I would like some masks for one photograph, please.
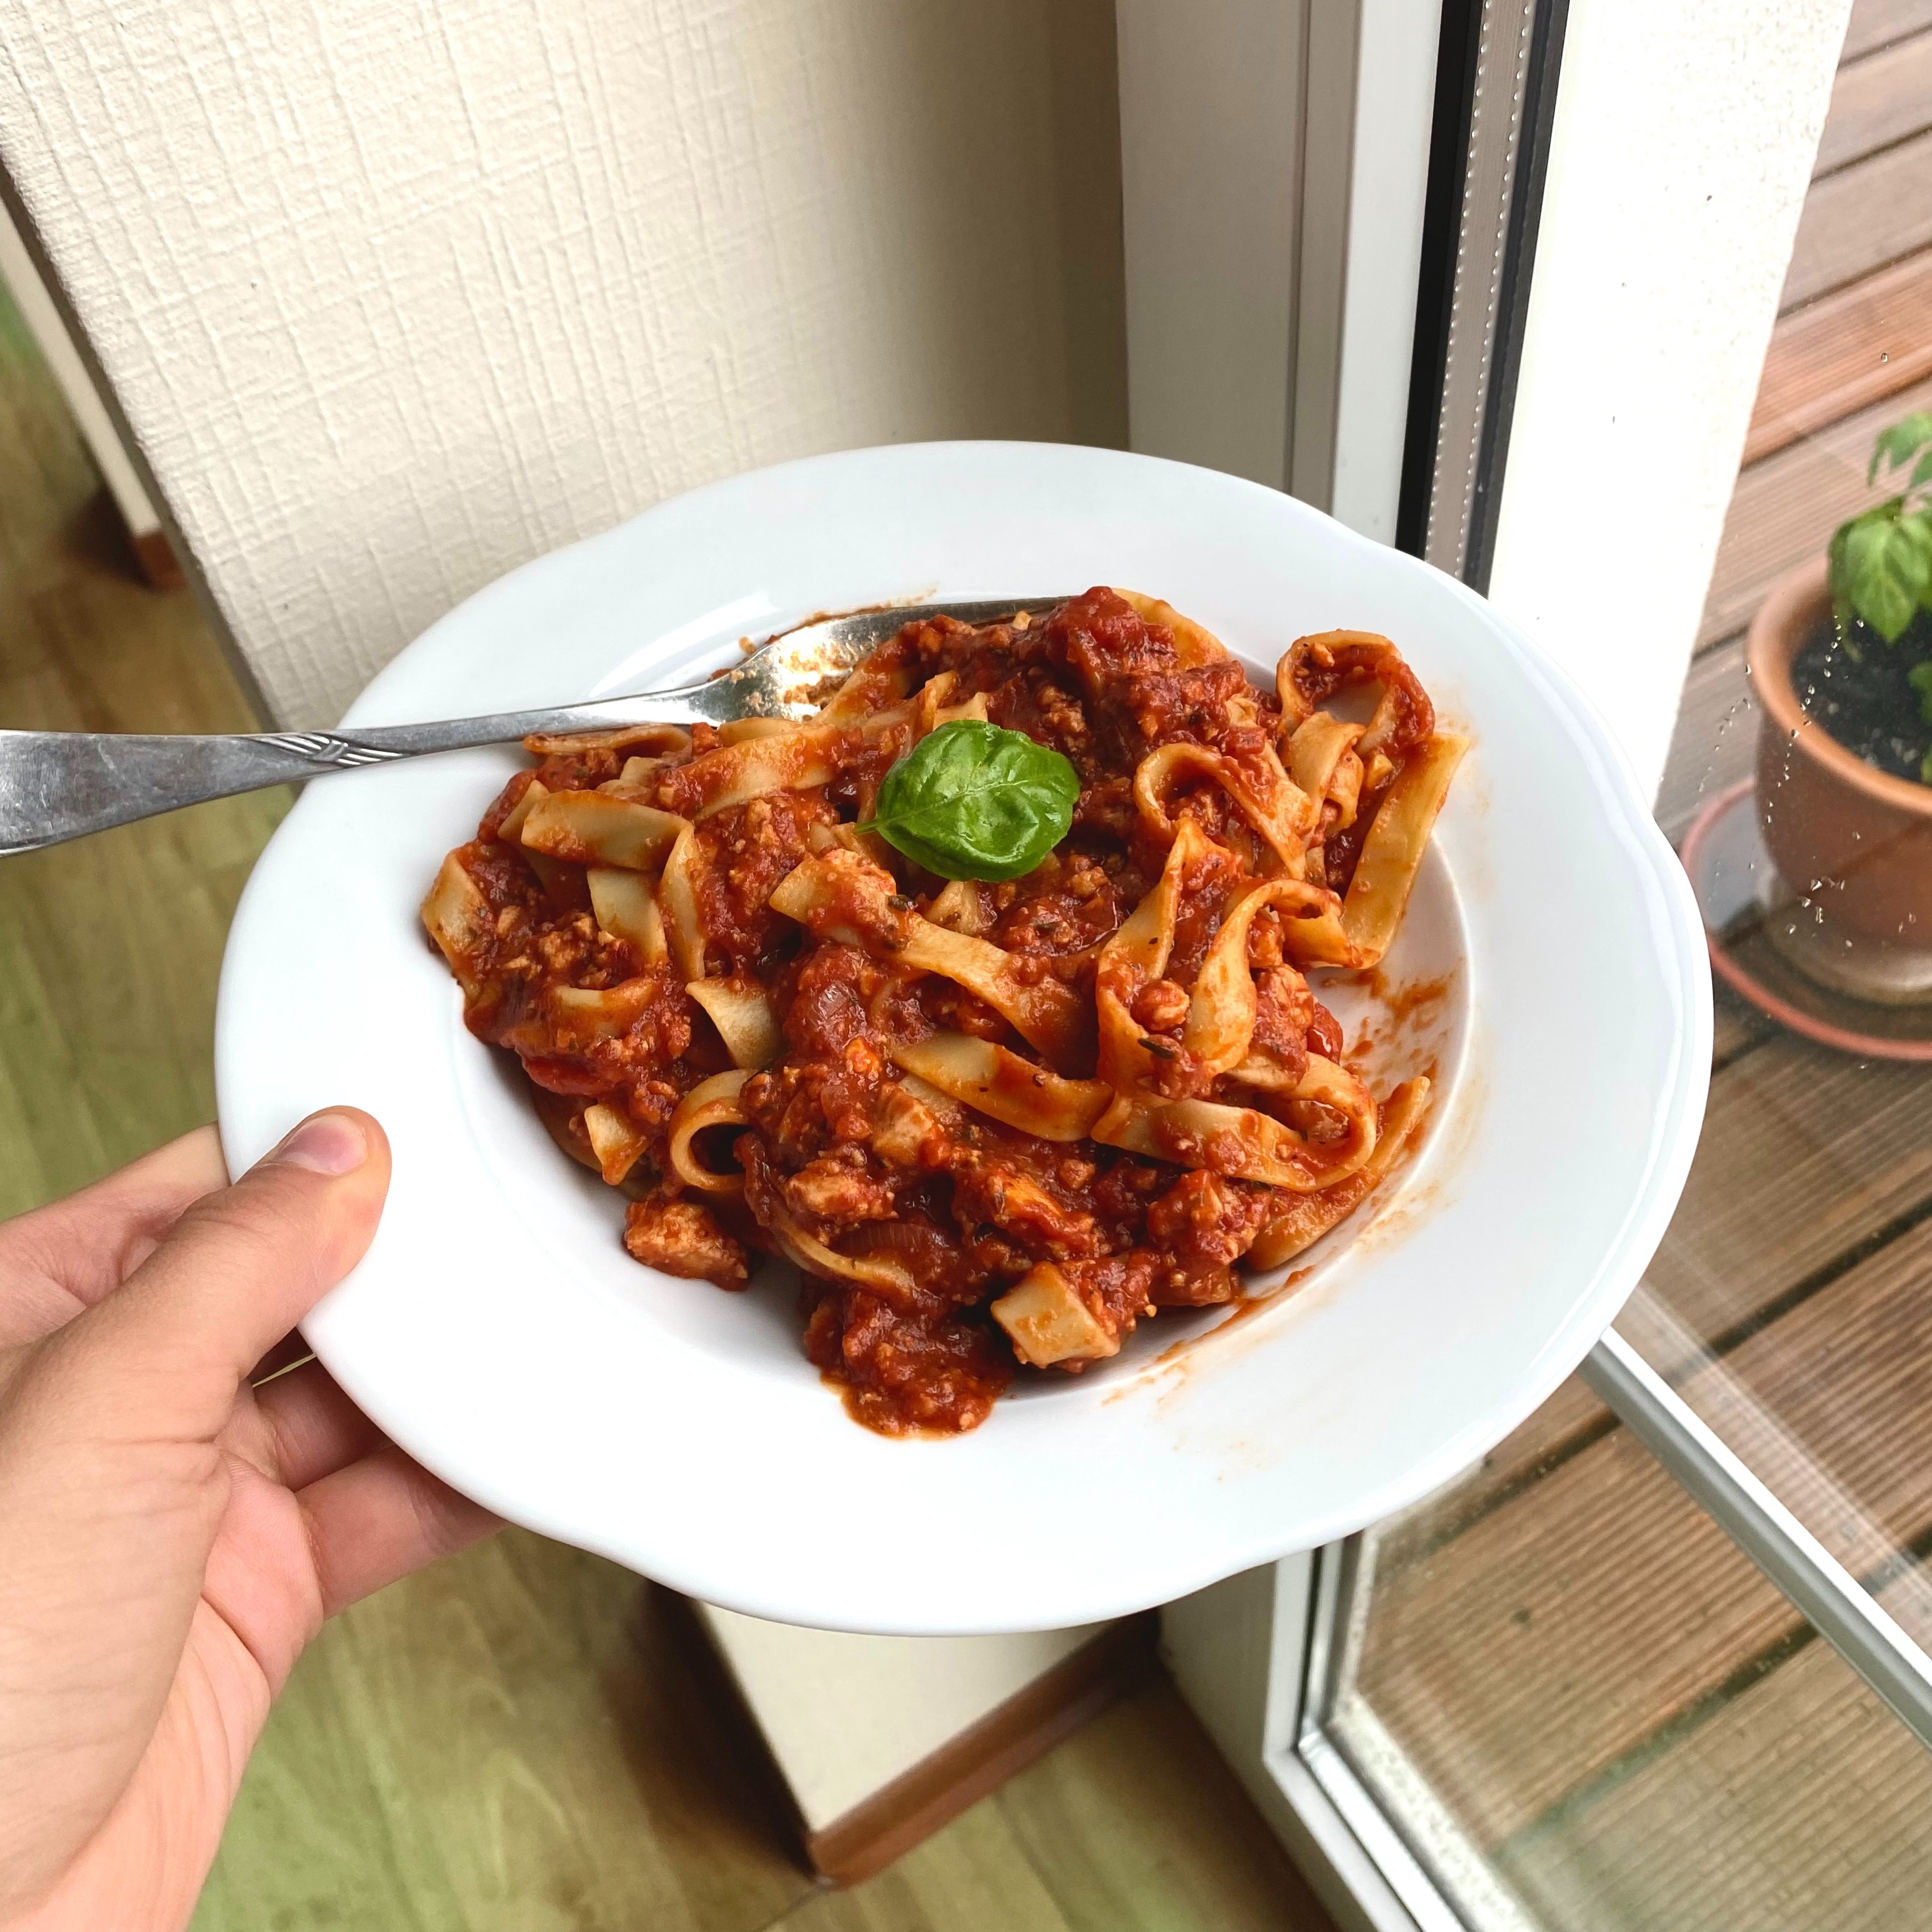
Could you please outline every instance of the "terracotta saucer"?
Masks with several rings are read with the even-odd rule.
[[[1817,983],[1798,970],[1774,946],[1766,932],[1767,917],[1781,889],[1759,831],[1753,780],[1746,779],[1719,794],[1702,809],[1684,838],[1680,856],[1702,914],[1712,968],[1722,980],[1754,1005],[1790,1029],[1828,1046],[1864,1058],[1932,1063],[1932,1005],[1895,1006],[1865,1000]]]

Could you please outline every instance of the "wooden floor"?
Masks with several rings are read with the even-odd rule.
[[[1580,1382],[1573,1382],[1481,1466],[1383,1536],[1349,1732],[1364,1760],[1392,1741],[1442,1800],[1449,1826],[1551,1932],[1846,1932],[1932,1924],[1932,1760]],[[1932,1639],[1932,1067],[1862,1063],[1789,1035],[1720,994],[1713,1085],[1702,1142],[1684,1201],[1641,1296],[1618,1324],[1912,1633]],[[1859,0],[1765,374],[1659,808],[1666,829],[1681,834],[1703,800],[1749,772],[1757,722],[1742,673],[1741,631],[1770,584],[1820,550],[1837,520],[1880,495],[1864,483],[1874,430],[1932,399],[1932,0]]]
[[[1328,1932],[1328,1922],[1164,1678],[1109,1712],[878,1879],[846,1894],[821,1892],[801,1869],[731,1709],[694,1674],[664,1600],[615,1565],[514,1532],[357,1608],[331,1627],[298,1668],[254,1763],[195,1926],[207,1932]],[[0,1214],[28,1208],[213,1115],[210,1052],[217,973],[226,929],[243,880],[288,801],[271,794],[221,802],[0,864]],[[14,314],[0,297],[0,727],[250,729],[255,722],[190,598],[140,584],[58,396]]]

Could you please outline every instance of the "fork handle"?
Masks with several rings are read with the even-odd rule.
[[[533,734],[597,730],[632,724],[723,722],[743,707],[725,679],[676,690],[566,706],[398,726],[370,727],[337,732],[243,734],[134,734],[0,730],[0,856],[39,849],[101,830],[207,800],[402,758],[516,740]]]
[[[968,623],[989,622],[1023,608],[1045,611],[1064,600],[1059,597],[885,606],[812,620],[780,634],[808,652],[790,670],[799,686],[774,686],[766,675],[772,645],[713,678],[682,687],[554,708],[328,733],[198,735],[151,735],[0,730],[0,856],[28,851],[187,805],[400,758],[518,740],[536,734],[562,734],[646,724],[721,724],[753,716],[806,717],[815,708],[809,689],[829,670],[849,668],[858,656],[911,620],[945,612]]]

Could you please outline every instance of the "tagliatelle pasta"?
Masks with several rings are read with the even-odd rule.
[[[1438,728],[1428,697],[1392,641],[1353,631],[1300,638],[1282,656],[1274,693],[1258,692],[1212,634],[1156,598],[1098,588],[1057,608],[977,628],[945,616],[913,622],[857,666],[808,723],[644,728],[531,741],[540,764],[514,777],[431,885],[422,918],[460,984],[471,1030],[518,1055],[559,1145],[628,1198],[623,1241],[637,1259],[668,1273],[742,1286],[754,1250],[784,1256],[805,1274],[805,1348],[863,1423],[887,1433],[971,1429],[1016,1372],[1078,1372],[1162,1307],[1214,1306],[1240,1293],[1236,1268],[1279,1266],[1348,1216],[1414,1144],[1429,1099],[1420,1072],[1377,1100],[1308,975],[1373,967],[1393,940],[1465,742]],[[972,795],[981,768],[1047,802],[991,811]],[[980,813],[971,840],[946,843],[946,811]],[[902,807],[925,768],[940,790]],[[1036,843],[1001,844],[1013,814]],[[924,869],[976,854],[958,878]],[[1004,764],[962,768],[986,743]]]

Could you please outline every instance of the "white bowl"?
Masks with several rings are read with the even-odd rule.
[[[520,754],[512,748],[449,754],[315,781],[272,841],[243,897],[224,965],[217,1034],[220,1118],[230,1162],[245,1167],[309,1109],[353,1102],[385,1121],[396,1157],[388,1209],[369,1256],[304,1324],[316,1352],[370,1416],[429,1468],[511,1518],[740,1611],[826,1627],[910,1634],[1068,1625],[1132,1610],[1353,1530],[1412,1501],[1489,1448],[1550,1394],[1612,1318],[1662,1237],[1695,1147],[1708,1074],[1711,992],[1700,923],[1687,884],[1607,730],[1550,662],[1467,589],[1278,494],[1220,474],[1096,448],[980,443],[861,450],[770,469],[695,493],[511,574],[434,625],[376,679],[348,715],[350,724],[491,711],[680,682],[732,656],[739,641],[812,613],[880,602],[1071,592],[1106,581],[1161,596],[1214,631],[1263,677],[1294,635],[1336,626],[1386,632],[1402,646],[1446,718],[1474,734],[1385,980],[1444,980],[1438,996],[1399,1028],[1371,1018],[1387,1079],[1430,1059],[1438,1076],[1426,1141],[1394,1186],[1303,1259],[1297,1292],[1258,1306],[1148,1324],[1119,1360],[1082,1378],[1037,1381],[959,1439],[886,1440],[856,1426],[803,1358],[790,1292],[781,1285],[737,1296],[640,1268],[620,1247],[620,1202],[554,1150],[512,1065],[463,1029],[458,989],[418,927],[416,906],[446,850],[464,841]],[[1324,994],[1353,1022],[1375,1003],[1346,985]]]

